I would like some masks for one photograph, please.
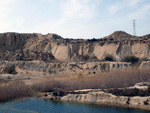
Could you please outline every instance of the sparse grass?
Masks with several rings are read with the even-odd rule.
[[[0,102],[8,101],[9,100],[23,97],[27,97],[32,96],[32,94],[30,90],[23,82],[19,81],[15,82],[14,82],[4,85],[0,86]]]
[[[50,78],[48,81],[39,83],[33,85],[33,88],[36,90],[44,92],[50,91],[61,90],[65,91],[72,90],[84,89],[88,89],[95,88],[93,89],[102,88],[120,88],[132,86],[136,83],[139,82],[150,82],[150,76],[149,69],[139,69],[133,68],[131,69],[124,69],[111,72],[107,73],[103,73],[99,75],[89,76],[80,76],[82,77],[74,76],[62,76]]]

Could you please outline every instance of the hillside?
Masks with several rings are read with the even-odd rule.
[[[150,58],[150,35],[146,35],[141,37],[135,37],[122,31],[117,31],[106,37],[97,39],[90,39],[86,40],[80,39],[65,39],[60,36],[56,34],[50,34],[44,35],[36,33],[30,34],[31,33],[26,34],[16,33],[1,33],[0,36],[0,59],[3,60],[18,60],[29,61],[36,60],[53,62],[84,61],[96,61],[101,60],[107,55],[111,55],[118,61],[122,58],[126,56],[130,56],[133,55],[140,58],[147,57],[145,58]]]

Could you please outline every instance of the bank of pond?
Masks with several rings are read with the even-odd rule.
[[[103,106],[93,105],[89,104],[85,104],[62,102],[50,101],[41,99],[33,98],[30,98],[26,99],[22,99],[10,101],[3,103],[0,104],[0,113],[149,113],[149,111],[140,110],[140,109],[122,108],[109,107]]]

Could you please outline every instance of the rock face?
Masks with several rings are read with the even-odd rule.
[[[140,58],[150,58],[150,35],[148,35],[141,37],[134,37],[124,32],[120,31],[118,31],[106,37],[99,39],[84,40],[80,39],[63,39],[62,37],[55,34],[49,34],[45,35],[39,34],[28,34],[10,33],[6,33],[0,34],[0,59],[3,60],[26,60],[24,61],[38,60],[55,62],[57,61],[61,62],[76,61],[96,61],[101,60],[107,55],[112,55],[115,59],[119,61],[122,57],[133,55]]]
[[[150,66],[150,61],[144,61],[140,64],[140,68],[149,68]]]
[[[112,106],[116,106],[121,107],[119,106],[126,107],[139,108],[143,109],[150,110],[150,97],[141,97],[137,96],[133,97],[121,96],[116,96],[110,93],[106,93],[102,91],[94,91],[90,92],[86,94],[69,94],[58,99],[62,101],[77,102],[88,103],[101,105]]]
[[[45,74],[48,73],[52,74],[55,73],[68,73],[70,74],[71,72],[75,74],[84,74],[89,75],[104,72],[108,72],[115,69],[130,67],[131,65],[131,63],[121,62],[72,62],[60,63],[56,63],[40,61],[0,61],[0,73],[9,73],[9,70],[13,68],[11,67],[14,67],[14,71],[18,73],[36,73],[36,72]]]

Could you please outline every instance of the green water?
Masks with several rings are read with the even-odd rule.
[[[0,105],[0,113],[3,113],[4,108],[5,109],[5,113],[150,113],[150,112],[146,111],[144,111],[137,109],[130,109],[118,108],[106,107],[91,105],[83,104],[71,103],[67,103],[55,102],[47,101],[39,99],[32,98],[32,99],[19,100],[15,101],[8,102],[1,104]]]

